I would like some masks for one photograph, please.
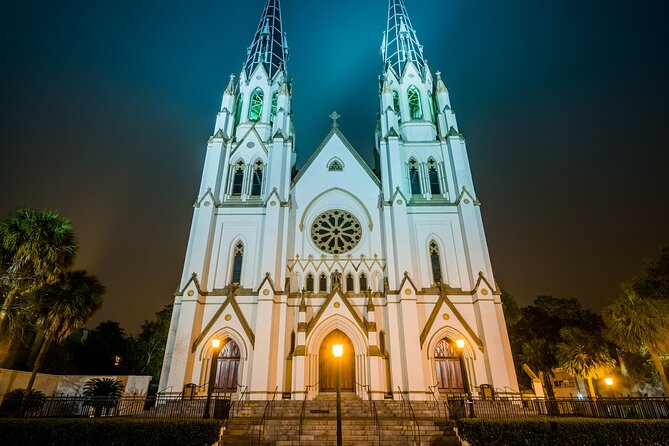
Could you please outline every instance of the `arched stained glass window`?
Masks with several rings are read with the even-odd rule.
[[[314,278],[312,274],[310,272],[307,276],[306,281],[306,291],[309,292],[313,292],[314,290]]]
[[[237,284],[241,283],[241,277],[243,258],[244,250],[244,246],[242,242],[238,242],[235,248],[233,266],[232,283]]]
[[[239,125],[241,121],[243,102],[243,94],[240,94],[237,98],[235,108],[235,126]]]
[[[362,273],[359,280],[360,290],[361,293],[367,291],[368,287],[367,277],[366,274]]]
[[[273,123],[277,114],[278,106],[278,91],[273,94],[272,99],[270,113],[270,122]]]
[[[421,195],[422,191],[421,189],[421,185],[419,169],[420,166],[414,158],[409,159],[409,177],[411,193],[413,195]]]
[[[260,120],[262,116],[263,106],[264,94],[262,89],[258,87],[253,92],[250,99],[249,110],[248,117],[250,121],[256,122]]]
[[[234,166],[233,177],[231,195],[234,196],[241,196],[243,188],[244,176],[245,165],[244,161],[241,160]]]
[[[393,91],[393,108],[395,113],[399,120],[401,117],[400,98],[397,91]]]
[[[434,159],[430,158],[427,163],[429,180],[430,186],[430,191],[432,195],[437,195],[441,194],[441,188],[439,179],[438,166],[437,162]]]
[[[354,292],[354,280],[352,274],[349,273],[346,277],[346,291],[350,292]]]
[[[325,274],[321,274],[320,278],[319,279],[319,292],[327,292],[327,279]]]
[[[410,113],[411,119],[423,119],[423,114],[422,105],[420,97],[420,93],[419,89],[415,86],[410,86],[407,92],[407,95]]]
[[[251,196],[258,197],[261,195],[263,177],[264,165],[262,161],[258,160],[255,164],[253,169],[251,191]]]
[[[429,246],[430,259],[433,276],[434,283],[441,283],[442,279],[441,266],[440,256],[439,252],[439,248],[436,242],[432,241]]]

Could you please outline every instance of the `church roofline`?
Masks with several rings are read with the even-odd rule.
[[[352,155],[378,187],[381,188],[381,182],[366,162],[338,128],[339,127],[333,127],[332,129],[296,175],[292,182],[292,186],[294,187],[324,149],[332,138],[336,135]]]

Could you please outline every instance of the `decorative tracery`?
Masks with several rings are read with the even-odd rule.
[[[252,177],[251,192],[251,196],[256,197],[261,196],[262,190],[263,175],[264,169],[264,165],[262,161],[258,160],[255,164],[253,168]]]
[[[241,277],[243,258],[244,250],[244,246],[241,241],[236,244],[234,254],[233,264],[232,279],[232,283],[237,284],[241,283]]]
[[[436,161],[432,158],[430,158],[427,163],[430,191],[432,195],[437,195],[441,194],[441,187],[439,178],[438,165]]]
[[[407,95],[411,119],[423,119],[423,114],[422,105],[420,97],[420,91],[416,86],[412,85],[407,91]]]
[[[411,195],[421,195],[422,192],[421,187],[420,175],[419,170],[420,166],[417,161],[413,157],[409,161],[409,176]]]
[[[278,106],[278,91],[277,91],[272,95],[272,99],[270,111],[270,122],[273,123],[275,118],[277,114]]]
[[[256,122],[260,120],[262,115],[263,107],[264,93],[262,89],[258,87],[253,92],[250,99],[249,110],[248,117],[250,121]]]
[[[437,244],[434,240],[430,242],[429,249],[431,266],[433,277],[434,283],[441,283],[442,279],[441,267],[441,263],[439,249]]]
[[[231,192],[231,196],[241,196],[244,182],[244,178],[245,164],[242,159],[235,164],[233,174]]]
[[[313,223],[311,233],[312,239],[316,246],[323,251],[332,254],[340,254],[348,252],[355,248],[358,244],[362,237],[362,227],[358,219],[350,213],[342,210],[333,210],[324,213],[317,217]]]

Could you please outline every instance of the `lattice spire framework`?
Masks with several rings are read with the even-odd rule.
[[[268,0],[265,7],[256,33],[252,44],[248,50],[248,56],[245,66],[246,75],[249,77],[259,64],[263,64],[270,78],[273,78],[275,74],[281,70],[285,70],[286,62],[288,60],[289,52],[285,35],[282,29],[280,2],[279,0]]]

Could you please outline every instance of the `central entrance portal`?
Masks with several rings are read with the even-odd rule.
[[[336,391],[337,360],[341,362],[341,378],[340,387],[342,391],[354,391],[355,381],[355,354],[352,342],[341,330],[333,330],[324,340],[321,345],[319,352],[319,379],[321,392],[332,392]],[[332,351],[332,345],[341,344],[344,348],[343,357],[339,358],[335,358]]]

